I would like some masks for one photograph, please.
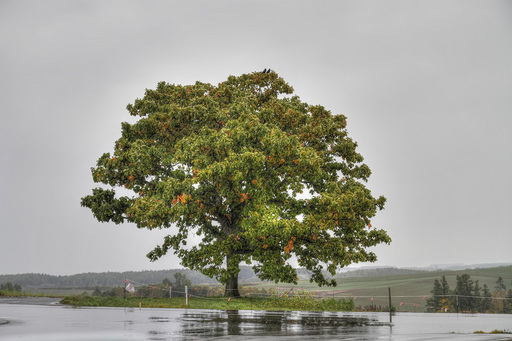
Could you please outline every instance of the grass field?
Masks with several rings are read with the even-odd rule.
[[[266,283],[254,285],[254,288],[265,287],[263,288],[278,287],[282,290],[294,288],[296,290],[301,288],[314,292],[320,296],[329,296],[337,298],[355,298],[354,303],[356,308],[359,306],[364,307],[372,304],[384,307],[389,306],[388,288],[391,288],[392,304],[399,311],[425,311],[426,307],[425,301],[431,293],[435,279],[440,279],[444,274],[449,284],[451,289],[455,288],[456,282],[456,277],[466,273],[470,275],[473,281],[478,280],[481,287],[486,284],[492,292],[496,283],[497,278],[501,276],[507,285],[512,288],[512,265],[492,268],[451,271],[440,271],[401,275],[387,276],[338,278],[338,287],[319,287],[307,281],[299,281],[297,286],[286,284],[279,285]]]
[[[185,298],[145,298],[129,297],[125,298],[121,297],[96,297],[85,295],[75,295],[65,297],[60,303],[81,306],[111,307],[177,308],[202,309],[233,310],[274,310],[283,311],[287,310],[318,311],[350,311],[354,310],[353,304],[352,300],[332,299],[317,300],[314,296],[308,295],[300,295],[285,298],[274,295],[271,297],[246,297],[236,298],[214,297],[204,298],[192,297],[188,299],[188,306]]]

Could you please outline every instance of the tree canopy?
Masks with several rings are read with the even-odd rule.
[[[284,282],[297,282],[297,273],[289,262],[294,256],[300,266],[311,271],[311,280],[321,285],[336,285],[335,281],[324,278],[324,269],[334,274],[336,270],[352,263],[376,261],[376,255],[367,248],[391,241],[385,231],[373,228],[370,220],[385,203],[385,197],[374,198],[365,184],[371,172],[356,149],[357,143],[348,136],[346,116],[333,114],[320,105],[308,105],[293,94],[293,88],[273,71],[269,73],[259,72],[230,77],[218,85],[199,82],[185,86],[160,82],[154,90],[146,90],[144,97],[127,106],[129,114],[140,117],[135,124],[122,123],[122,134],[115,144],[113,153],[103,153],[92,170],[93,181],[107,185],[93,189],[92,194],[82,198],[82,206],[89,207],[100,222],[132,222],[139,228],[155,229],[169,228],[171,233],[147,255],[151,261],[157,260],[171,250],[180,258],[183,266],[197,270],[226,284],[226,295],[237,295],[237,274],[241,263],[252,264],[260,279]],[[118,195],[114,190],[120,187],[130,190],[132,195]],[[192,243],[194,234],[200,236],[200,242]]]

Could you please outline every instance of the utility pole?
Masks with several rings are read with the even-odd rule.
[[[390,323],[392,323],[392,310],[391,295],[391,291],[390,287],[388,287],[389,301],[389,315]]]

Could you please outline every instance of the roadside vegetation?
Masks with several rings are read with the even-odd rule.
[[[0,290],[0,297],[4,296],[5,297],[64,297],[61,295],[52,295],[41,293],[32,293],[26,292],[12,291]]]
[[[475,331],[474,334],[512,334],[512,332],[508,330],[500,330],[496,329],[494,330],[489,332],[479,331]]]
[[[8,282],[0,284],[0,297],[4,296],[5,297],[64,297],[62,296],[56,295],[52,295],[40,293],[32,293],[23,291],[21,286],[18,284],[12,284],[11,282]]]
[[[284,294],[272,293],[270,297],[250,297],[228,298],[219,296],[201,297],[189,297],[187,306],[185,297],[161,298],[146,297],[92,296],[87,294],[68,296],[64,298],[60,303],[81,306],[108,307],[130,307],[137,308],[140,306],[144,308],[178,308],[201,309],[234,310],[277,310],[282,311],[286,310],[303,311],[354,311],[354,305],[352,300],[326,298],[322,299],[317,299],[313,293],[303,291],[292,295],[288,293]]]
[[[0,284],[0,296],[18,297],[19,296],[35,296],[33,295],[22,292],[22,288],[20,285],[11,283],[12,282],[6,282],[8,283],[4,283]]]

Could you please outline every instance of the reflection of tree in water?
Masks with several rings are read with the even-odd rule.
[[[367,316],[346,316],[334,313],[312,312],[274,312],[268,311],[252,312],[231,310],[227,311],[196,313],[187,313],[182,316],[182,331],[184,335],[218,336],[227,335],[244,335],[249,336],[262,335],[287,336],[298,335],[328,335],[354,333],[360,334],[373,333],[377,327],[388,326],[388,324],[380,322]]]

